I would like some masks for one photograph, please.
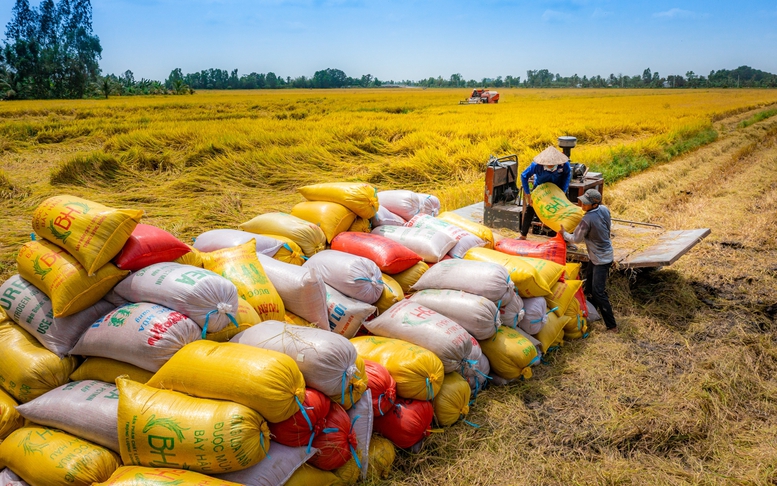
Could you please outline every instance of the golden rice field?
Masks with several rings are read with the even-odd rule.
[[[610,292],[621,333],[605,335],[597,323],[590,338],[568,343],[534,369],[534,377],[520,384],[483,391],[467,418],[480,429],[461,423],[433,435],[419,454],[399,453],[391,476],[380,484],[403,485],[491,484],[612,485],[764,485],[777,483],[777,278],[777,116],[777,90],[505,90],[498,105],[457,105],[468,90],[388,90],[204,92],[192,96],[0,103],[0,225],[0,280],[16,273],[15,252],[29,237],[31,212],[38,203],[53,194],[70,193],[109,205],[145,209],[144,221],[162,227],[186,240],[210,228],[233,227],[264,211],[287,210],[302,199],[294,188],[313,182],[366,180],[380,189],[407,188],[437,194],[447,210],[479,200],[487,156],[517,153],[522,167],[561,134],[579,137],[573,158],[607,174],[605,202],[617,217],[655,222],[669,228],[710,228],[713,234],[669,268],[645,275],[612,274]]]

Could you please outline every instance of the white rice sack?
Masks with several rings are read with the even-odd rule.
[[[328,314],[325,283],[317,273],[315,269],[308,268],[283,262],[262,254],[257,253],[257,257],[261,263],[267,276],[280,296],[286,309],[320,328],[329,330]]]
[[[115,451],[119,453],[119,443],[117,425],[119,393],[115,384],[92,380],[75,381],[54,389],[31,401],[16,407],[17,411],[25,418],[40,425],[57,428]]]
[[[457,290],[439,289],[428,289],[413,294],[409,299],[423,306],[433,310],[453,320],[466,330],[478,340],[486,339],[493,336],[500,324],[499,315],[499,310],[495,304],[484,297]]]
[[[405,246],[423,258],[426,263],[435,263],[441,260],[456,244],[456,240],[450,236],[442,232],[431,229],[424,229],[409,227],[387,226],[381,226],[372,230],[372,234],[377,234],[388,238]]]
[[[193,245],[194,248],[203,252],[210,252],[242,245],[252,240],[256,240],[256,253],[263,254],[271,257],[275,255],[285,242],[273,238],[244,231],[231,229],[217,229],[204,232],[196,238]]]
[[[506,386],[518,380],[514,379],[508,380],[504,378],[493,373],[491,375],[491,384],[495,386]]]
[[[372,434],[374,417],[373,413],[372,398],[371,390],[367,389],[362,396],[347,412],[351,420],[352,428],[357,438],[357,445],[356,449],[359,453],[361,468],[361,479],[366,479],[368,469],[369,455],[369,447]]]
[[[373,228],[386,225],[391,226],[404,226],[406,222],[403,218],[393,213],[384,207],[380,206],[375,216],[371,220]]]
[[[357,356],[356,349],[347,338],[329,331],[310,327],[298,326],[271,320],[261,323],[237,334],[230,341],[279,352],[287,355],[295,360],[305,380],[305,384],[329,396],[339,396],[344,392],[348,394],[351,378],[359,372],[355,364]]]
[[[308,452],[307,447],[289,447],[277,442],[272,442],[270,453],[257,464],[249,468],[238,471],[222,474],[213,475],[212,477],[248,486],[276,486],[285,484],[295,471],[320,450],[312,447]]]
[[[411,300],[406,299],[394,305],[375,319],[364,323],[365,327],[373,334],[380,336],[404,340],[433,352],[442,362],[445,373],[459,371],[461,366],[465,365],[472,348],[471,337],[467,331],[454,321]]]
[[[229,325],[234,325],[238,307],[238,293],[234,284],[229,280],[211,271],[189,265],[169,262],[155,264],[133,273],[120,282],[114,289],[115,295],[129,302],[149,302],[159,304],[179,312],[190,318],[207,332],[216,332],[222,330]],[[111,296],[105,299],[115,303],[115,297]]]
[[[380,299],[384,289],[380,268],[372,261],[363,257],[335,250],[325,250],[315,254],[303,264],[303,268],[312,269],[322,278],[325,283],[349,297],[371,304]]]
[[[54,318],[51,299],[47,295],[32,284],[18,275],[13,275],[0,288],[0,305],[14,322],[34,336],[45,348],[62,358],[67,355],[87,328],[98,319],[116,307],[112,303],[102,300],[82,311],[65,317]]]
[[[426,214],[435,217],[440,213],[441,205],[439,200],[436,196],[422,193],[417,193],[415,197],[419,198],[420,204],[420,214]]]
[[[422,229],[430,229],[443,232],[456,240],[456,245],[447,254],[454,258],[463,258],[469,249],[476,247],[485,247],[486,241],[463,229],[446,221],[435,218],[428,214],[419,214],[405,224],[408,227],[414,227]]]
[[[410,220],[421,211],[422,205],[422,201],[415,192],[407,190],[390,190],[388,191],[382,191],[378,192],[378,198],[380,206],[397,215],[405,220]]]
[[[602,319],[598,311],[595,307],[591,302],[587,300],[586,303],[588,311],[588,321],[590,322],[594,322]]]
[[[519,328],[532,335],[537,334],[547,322],[547,304],[544,297],[535,297],[531,298],[523,298],[524,317],[518,324]]]
[[[459,290],[484,297],[495,303],[499,302],[506,293],[514,289],[509,272],[506,268],[496,263],[467,260],[451,259],[437,263],[424,273],[411,289],[417,291],[428,289],[446,289]]]
[[[467,381],[473,393],[472,399],[476,398],[478,391],[484,389],[490,379],[490,364],[479,343],[472,337],[472,350],[468,358],[470,366],[462,367],[460,373]]]
[[[377,308],[374,306],[346,296],[326,284],[328,316],[330,330],[349,339],[353,337],[363,324],[364,320],[376,312]]]
[[[0,486],[29,486],[28,483],[24,482],[21,478],[8,468],[3,468],[5,469],[0,470]]]
[[[523,320],[525,312],[523,308],[523,299],[514,291],[510,289],[501,300],[500,315],[500,319],[503,325],[516,329],[521,321]]]
[[[94,323],[82,336],[71,351],[72,355],[93,356],[113,359],[134,365],[149,371],[156,372],[164,364],[180,349],[187,344],[201,339],[201,331],[195,322],[178,312],[158,304],[144,303],[129,303],[116,309]]]
[[[519,327],[516,329],[521,335],[525,337],[534,345],[537,352],[537,359],[539,360],[543,356],[542,347],[542,343],[537,339]]]

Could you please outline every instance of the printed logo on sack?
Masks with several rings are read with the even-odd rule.
[[[32,431],[29,433],[19,441],[18,446],[21,447],[25,456],[30,455],[34,455],[37,453],[43,454],[43,449],[49,446],[47,443],[37,444],[32,442],[33,434],[37,435],[41,440],[46,440],[48,436],[52,435],[50,430],[46,429],[43,433]]]
[[[169,466],[180,466],[179,464],[168,460],[176,455],[171,452],[175,449],[176,439],[181,442],[185,439],[184,431],[190,429],[181,427],[175,420],[168,418],[161,418],[157,419],[155,414],[152,414],[141,432],[147,434],[148,443],[151,448],[151,453],[159,456],[159,460],[150,461],[151,466],[171,467]],[[160,427],[167,430],[175,436],[163,435],[148,434],[149,430]]]
[[[75,215],[87,214],[91,209],[87,204],[78,202],[71,202],[63,204],[67,211],[60,211],[60,214],[49,222],[49,229],[55,239],[58,239],[65,243],[67,239],[72,233],[70,228],[75,218]],[[76,209],[77,207],[80,211]]]
[[[123,306],[118,308],[112,313],[107,316],[108,324],[113,327],[122,327],[125,323],[127,318],[130,317],[133,310],[139,307],[139,304],[135,303],[127,304]]]
[[[40,275],[42,281],[50,273],[52,269],[51,267],[57,258],[56,254],[50,253],[42,257],[38,255],[33,262],[33,269],[36,275]],[[44,268],[41,264],[41,262],[47,266],[49,268]]]
[[[184,484],[184,480],[172,480],[166,481],[157,474],[152,474],[148,477],[142,473],[135,474],[134,483],[140,486],[157,486],[155,485],[164,486],[172,486]]]

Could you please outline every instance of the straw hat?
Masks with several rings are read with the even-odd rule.
[[[552,146],[548,146],[548,147],[536,156],[534,157],[533,161],[537,164],[545,166],[551,166],[563,164],[569,161],[569,158],[557,149]]]

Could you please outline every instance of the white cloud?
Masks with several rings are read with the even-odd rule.
[[[542,21],[547,22],[563,22],[569,20],[571,17],[571,15],[565,12],[558,11],[554,10],[546,10],[541,17]]]
[[[674,19],[693,19],[701,17],[698,13],[690,11],[677,8],[673,8],[664,12],[660,12],[653,14],[653,18]]]

